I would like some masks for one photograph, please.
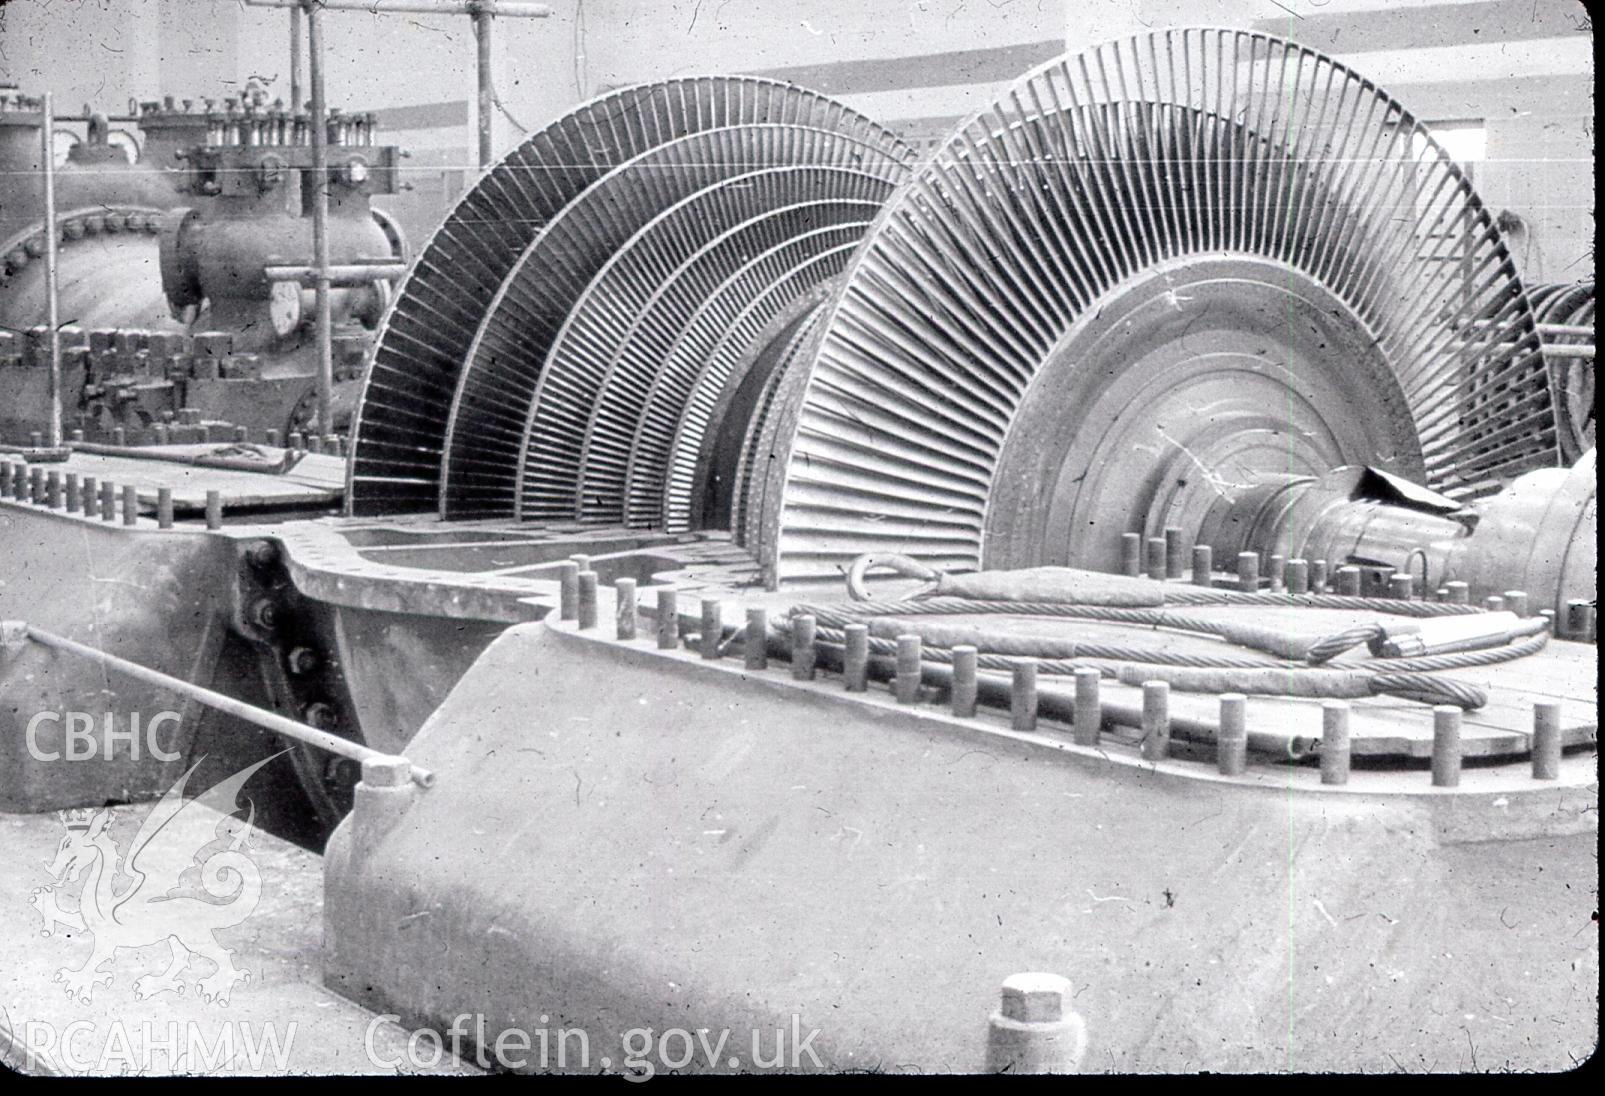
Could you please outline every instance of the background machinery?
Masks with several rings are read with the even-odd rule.
[[[132,123],[140,138],[85,110],[86,137],[69,147],[56,183],[66,428],[93,442],[147,444],[163,440],[168,428],[208,424],[216,441],[240,428],[259,441],[293,432],[332,436],[336,425],[316,424],[312,382],[316,361],[306,269],[312,258],[309,115],[250,94],[221,101],[145,102],[118,123]],[[363,355],[407,252],[398,227],[368,199],[397,190],[398,148],[375,144],[372,114],[335,115],[329,120],[332,253],[340,274],[335,313],[336,404],[348,418]],[[0,284],[0,388],[6,395],[0,414],[0,439],[21,445],[42,429],[49,409],[44,339],[45,293],[40,100],[9,94],[0,103],[4,169],[18,187],[0,222],[4,261]],[[115,131],[125,142],[107,143]]]
[[[184,756],[235,768],[289,742],[264,823],[324,852],[324,977],[330,987],[414,1025],[442,1029],[463,1011],[529,1031],[560,1001],[566,1022],[596,1033],[695,1022],[732,1031],[809,1023],[829,1068],[981,1068],[975,1024],[1012,970],[1082,971],[1113,1068],[1282,1068],[1263,1051],[1312,1009],[1322,1025],[1300,1068],[1352,1068],[1357,1045],[1391,1048],[1403,1013],[1429,1045],[1462,1036],[1429,1002],[1508,991],[1510,1022],[1482,1036],[1485,1054],[1533,1063],[1588,1022],[1539,1023],[1568,989],[1553,923],[1579,912],[1556,876],[1591,861],[1596,481],[1585,387],[1591,383],[1592,284],[1530,290],[1465,176],[1403,105],[1332,58],[1264,33],[1188,28],[1117,41],[1029,71],[921,162],[898,136],[825,97],[768,79],[694,76],[614,91],[563,116],[486,171],[422,248],[384,308],[344,457],[286,451],[280,474],[189,464],[123,466],[77,451],[56,474],[13,461],[2,513],[21,564],[0,594],[8,720],[62,696],[116,714],[136,695],[186,697]],[[161,240],[166,299],[222,316],[293,307],[264,252],[235,242],[229,208],[261,218],[267,167],[249,142],[190,153],[190,187],[224,189]],[[8,810],[153,795],[173,774],[120,757],[61,776],[18,754],[6,759]],[[88,589],[51,573],[62,529],[94,543]],[[382,258],[357,182],[347,216],[352,259]],[[78,685],[86,644],[111,674],[156,670],[121,691]],[[1269,946],[1255,897],[1275,893],[1287,954]],[[1537,839],[1565,863],[1544,881],[1522,874]],[[360,326],[380,301],[355,288],[340,311]],[[1433,915],[1404,919],[1379,907],[1386,894]],[[1440,964],[1448,938],[1485,966]],[[273,498],[325,509],[290,521]],[[208,289],[245,269],[243,297]],[[1377,975],[1373,956],[1401,957],[1399,977]]]

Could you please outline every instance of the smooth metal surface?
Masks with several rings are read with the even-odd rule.
[[[1512,474],[1554,462],[1557,448],[1550,394],[1531,310],[1498,230],[1465,178],[1417,119],[1373,84],[1331,58],[1267,34],[1175,28],[1127,39],[1051,62],[1020,79],[960,129],[890,203],[848,270],[807,384],[783,478],[784,509],[760,550],[779,580],[828,577],[859,554],[892,548],[948,569],[1052,560],[1065,549],[1061,530],[1189,523],[1163,513],[1145,515],[1111,488],[1079,502],[1076,478],[1145,447],[1164,456],[1194,490],[1228,489],[1254,471],[1295,471],[1361,451],[1460,499],[1484,496]],[[1225,400],[1229,414],[1212,430],[1209,408],[1176,418],[1159,412],[1170,365],[1185,361],[1204,404]],[[1076,367],[1081,350],[1098,348],[1115,362],[1120,341],[1149,337],[1145,369],[1099,382]],[[1044,439],[1012,437],[1032,415],[1082,445],[1061,468],[1037,469]],[[1099,399],[1123,415],[1103,449],[1081,425],[1108,421]],[[1021,529],[1043,507],[1024,503],[1052,490],[1058,513],[1040,529]],[[1103,307],[1120,298],[1124,327]],[[1157,483],[1152,500],[1170,506]]]

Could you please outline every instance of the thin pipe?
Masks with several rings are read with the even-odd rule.
[[[327,115],[325,94],[321,4],[307,0],[306,13],[311,88],[313,200],[313,223],[316,305],[316,336],[318,363],[316,394],[319,431],[324,434],[333,433],[331,392],[333,383],[332,327],[330,281],[330,251],[328,235],[328,203],[329,181],[327,157]]]
[[[478,106],[477,110],[478,162],[481,169],[489,168],[492,161],[492,141],[493,103],[491,59],[491,13],[480,7],[473,11],[472,20],[476,41]]]
[[[45,257],[50,410],[47,442],[50,449],[60,448],[62,441],[62,392],[58,265],[58,235],[53,148],[54,113],[52,92],[46,91],[42,98],[42,124],[41,149],[44,184]]]
[[[292,115],[302,109],[302,92],[303,84],[301,32],[301,7],[297,5],[289,10],[290,26],[290,106]]]
[[[480,10],[493,15],[529,18],[547,18],[553,13],[551,7],[543,3],[530,3],[517,0],[317,0],[316,7],[339,11],[364,11],[375,14],[403,13],[433,15],[455,15],[474,14]],[[305,0],[244,0],[247,6],[270,8],[310,7]]]
[[[385,758],[392,755],[309,726],[100,650],[32,626],[24,625],[28,637],[44,646],[85,657],[132,678],[205,704],[217,710],[281,735],[359,762],[374,758]],[[423,787],[433,785],[434,773],[409,762],[413,781]]]

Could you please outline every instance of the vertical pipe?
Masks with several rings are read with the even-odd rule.
[[[301,22],[301,8],[290,8],[290,52],[289,97],[292,116],[303,109],[302,95],[303,82],[302,69]]]
[[[482,170],[490,167],[492,160],[492,108],[491,37],[491,16],[487,11],[476,9],[471,12],[476,39],[477,55],[478,106],[477,128],[479,166]]]
[[[59,302],[58,233],[53,152],[53,129],[54,119],[52,93],[47,91],[43,93],[42,166],[44,183],[45,263],[47,327],[47,343],[50,373],[49,380],[50,416],[48,427],[48,445],[53,450],[62,445],[62,388]]]
[[[305,9],[306,15],[311,91],[313,206],[312,210],[316,301],[316,337],[318,366],[316,389],[319,432],[328,433],[333,431],[331,399],[333,370],[331,297],[329,272],[330,250],[328,235],[329,193],[327,113],[325,95],[321,4],[309,2]]]
[[[1192,582],[1194,586],[1211,587],[1213,570],[1212,549],[1209,545],[1196,545],[1193,550],[1193,559]]]

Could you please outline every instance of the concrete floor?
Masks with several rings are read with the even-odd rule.
[[[58,972],[82,965],[93,943],[84,931],[61,928],[46,936],[36,901],[51,879],[49,868],[66,831],[56,815],[0,814],[0,926],[0,1061],[26,1073],[94,1074],[386,1074],[400,1072],[478,1072],[446,1055],[433,1071],[416,1067],[433,1054],[410,1055],[405,1070],[383,1064],[400,1060],[410,1033],[325,989],[321,982],[322,858],[255,829],[242,852],[260,869],[261,897],[245,921],[216,931],[217,942],[233,951],[233,963],[250,975],[231,988],[226,1004],[204,1000],[197,989],[215,965],[195,957],[175,988],[139,997],[136,980],[160,975],[169,965],[170,947],[158,932],[143,946],[118,951],[106,968],[110,983],[92,986],[89,1004],[69,998]],[[179,868],[186,853],[226,849],[230,829],[215,837],[224,816],[195,803],[175,817],[166,829]],[[153,805],[117,806],[106,831],[125,855]],[[197,893],[199,871],[192,868],[175,893]],[[182,913],[158,922],[163,930],[184,931]],[[91,876],[88,870],[64,892],[76,893]]]

